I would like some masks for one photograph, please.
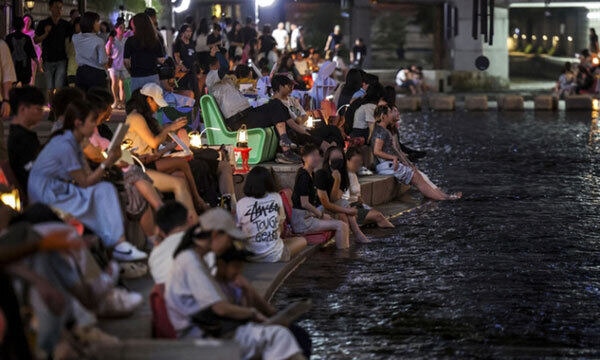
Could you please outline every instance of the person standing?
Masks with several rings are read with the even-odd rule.
[[[46,87],[50,95],[57,89],[65,85],[67,58],[65,46],[65,39],[69,36],[71,27],[69,23],[61,18],[63,4],[62,0],[50,0],[48,4],[50,10],[51,16],[39,22],[35,32],[34,42],[42,44],[42,52],[43,66],[46,79]]]
[[[290,47],[292,51],[300,51],[304,50],[305,46],[304,47],[303,32],[303,26],[298,26],[294,24],[291,25]]]
[[[326,42],[325,48],[326,52],[327,50],[331,50],[335,52],[339,50],[342,45],[343,35],[341,32],[341,28],[339,25],[335,25],[333,32],[329,34],[329,35]]]
[[[288,32],[287,31],[283,22],[279,22],[276,29],[272,32],[272,35],[276,42],[276,46],[278,50],[282,53],[284,52],[288,44],[289,38]]]
[[[362,68],[367,52],[367,49],[364,43],[362,38],[357,38],[350,54],[350,60],[352,67],[360,69]]]
[[[590,52],[594,53],[598,53],[599,51],[599,46],[598,37],[596,33],[595,28],[590,28],[589,33],[590,48]]]
[[[193,34],[191,26],[188,24],[183,24],[179,30],[178,36],[173,47],[173,56],[175,60],[176,66],[186,73],[179,81],[178,90],[193,90],[195,95],[198,93],[195,66],[196,55],[195,48],[195,44],[190,40]]]
[[[245,22],[245,26],[241,29],[242,40],[244,44],[245,45],[249,43],[252,39],[256,40],[258,36],[258,34],[255,28],[254,23],[254,22],[251,17],[247,17]]]
[[[10,114],[11,108],[9,102],[9,93],[12,87],[13,83],[17,81],[14,67],[11,56],[10,50],[6,42],[0,39],[0,76],[1,96],[2,100],[0,110],[0,134],[4,134],[3,122],[5,121],[1,118],[7,118]],[[4,140],[4,136],[0,136],[0,160],[3,160],[7,158],[7,152]]]
[[[36,52],[36,62],[32,61],[31,68],[32,66],[32,75],[30,85],[34,87],[35,83],[37,70],[39,67],[41,70],[41,48],[39,44],[35,43],[34,39],[35,35],[35,31],[33,28],[33,18],[28,14],[23,17],[24,22],[24,26],[23,33],[29,36],[34,44],[34,48]]]
[[[125,22],[124,18],[120,17],[116,20],[114,33],[110,36],[106,46],[106,51],[109,58],[112,59],[112,64],[109,69],[109,73],[111,81],[111,89],[115,101],[112,108],[124,108],[125,96],[123,84],[128,74],[123,62],[125,42],[126,38],[124,37],[125,29]]]
[[[73,35],[72,40],[76,53],[76,61],[78,65],[76,76],[76,86],[84,91],[94,87],[106,88],[106,73],[105,68],[109,63],[109,59],[106,52],[104,40],[97,35],[100,29],[99,14],[92,12],[85,12],[80,21],[81,33]]]
[[[132,93],[136,90],[142,87],[147,83],[152,82],[160,84],[157,67],[157,63],[164,63],[164,49],[161,45],[158,35],[149,17],[144,14],[138,14],[133,17],[134,35],[127,39],[124,48],[124,65],[129,70],[131,77],[131,84],[130,88]]]
[[[23,33],[23,31],[25,24],[22,17],[17,17],[13,23],[15,31],[12,33],[6,36],[6,41],[11,51],[13,63],[14,64],[17,77],[17,81],[24,85],[30,84],[32,73],[32,68],[31,64],[33,60],[37,65],[37,55],[33,46],[33,42],[29,36]]]

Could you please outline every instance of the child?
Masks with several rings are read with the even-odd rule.
[[[249,237],[245,242],[245,248],[253,254],[249,259],[258,262],[267,262],[288,261],[306,247],[307,243],[303,237],[293,237],[281,240],[281,231],[285,217],[285,213],[280,195],[275,192],[275,185],[269,170],[261,166],[256,166],[249,172],[243,189],[245,196],[237,203],[237,220],[242,229]]]
[[[360,226],[371,223],[375,223],[382,228],[394,228],[394,225],[380,212],[363,203],[361,196],[361,189],[357,174],[356,173],[362,168],[362,156],[358,148],[353,147],[348,149],[346,153],[346,160],[349,184],[342,196],[343,199],[349,202],[351,206],[357,209],[357,214],[356,216],[357,222]]]

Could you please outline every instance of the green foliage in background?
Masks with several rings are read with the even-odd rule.
[[[434,6],[430,5],[419,5],[418,10],[414,18],[411,22],[411,24],[417,25],[421,27],[421,34],[426,35],[433,34],[435,30],[435,11]]]
[[[406,27],[409,23],[408,19],[396,13],[386,13],[388,14],[383,14],[374,19],[371,32],[372,36],[372,41],[374,49],[381,50],[389,50],[394,52],[398,49],[402,49],[406,40]]]
[[[531,53],[533,49],[533,45],[531,44],[529,44],[525,47],[524,52],[528,54],[530,54]]]
[[[307,46],[311,46],[323,50],[328,36],[333,30],[333,27],[337,24],[341,26],[343,31],[345,22],[340,13],[340,9],[339,5],[329,4],[319,5],[319,11],[302,14],[302,17],[297,22],[304,25],[304,41]],[[348,39],[346,37],[344,41],[345,43]]]

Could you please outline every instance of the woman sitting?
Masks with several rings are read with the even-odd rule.
[[[146,236],[155,236],[156,228],[153,211],[161,207],[163,202],[153,185],[152,179],[137,165],[132,165],[122,169],[113,168],[119,181],[123,186],[122,192],[126,213],[130,220],[139,221]],[[107,150],[113,135],[111,130],[103,123],[109,120],[112,113],[113,96],[107,90],[100,88],[92,88],[87,94],[87,99],[98,114],[96,121],[97,126],[94,130],[94,134],[83,142],[84,153],[95,169],[104,159],[103,152]]]
[[[362,155],[361,151],[355,147],[347,149],[346,156],[346,165],[349,184],[347,188],[342,195],[342,199],[346,200],[351,206],[357,209],[357,214],[356,216],[357,222],[360,226],[373,223],[382,228],[393,228],[394,226],[382,213],[372,208],[368,205],[363,203],[361,195],[361,187],[358,179],[357,172],[363,167]]]
[[[318,148],[311,144],[302,148],[301,153],[303,165],[297,172],[292,196],[292,216],[291,223],[294,233],[299,234],[307,234],[333,230],[335,234],[336,245],[338,249],[344,249],[349,247],[349,229],[347,224],[340,220],[334,220],[328,215],[324,211],[317,196],[317,192],[313,180],[313,172],[321,165],[321,157]]]
[[[288,261],[303,249],[308,244],[303,237],[292,237],[281,240],[281,231],[286,217],[281,197],[275,190],[274,181],[269,170],[261,166],[256,166],[248,173],[244,187],[245,197],[238,202],[237,209],[237,216],[238,224],[249,237],[245,243],[245,249],[255,254],[248,259],[258,262],[267,262]]]
[[[137,154],[146,167],[146,172],[153,181],[157,189],[162,192],[173,192],[176,199],[186,206],[189,212],[188,216],[193,217],[197,216],[196,208],[204,209],[209,207],[199,195],[189,166],[185,159],[179,158],[161,158],[165,150],[172,150],[173,146],[167,147],[162,151],[157,150],[167,139],[168,133],[182,128],[186,123],[186,119],[180,119],[168,124],[162,128],[153,117],[159,106],[153,97],[142,94],[143,89],[147,89],[153,84],[146,84],[144,88],[136,90],[126,105],[128,115],[126,119],[129,129],[125,137],[125,141],[131,141],[132,150]],[[161,96],[160,100],[156,93],[157,101],[163,101]]]
[[[331,147],[324,153],[322,169],[318,170],[315,175],[315,184],[317,191],[317,195],[325,210],[337,218],[343,221],[349,225],[359,243],[368,243],[370,241],[361,230],[358,224],[357,219],[358,209],[350,206],[348,201],[342,198],[343,193],[349,188],[349,178],[344,154],[341,148]]]
[[[64,119],[63,130],[55,134],[41,152],[32,168],[28,182],[29,198],[31,202],[40,202],[57,208],[75,217],[99,236],[106,247],[113,249],[113,255],[117,260],[130,261],[145,259],[147,255],[125,241],[123,220],[118,196],[114,186],[101,180],[106,168],[114,164],[121,156],[120,148],[110,152],[107,157],[96,170],[90,171],[84,158],[80,143],[92,135],[96,126],[96,115],[87,101],[75,100],[67,107]]]
[[[373,115],[374,110],[383,98],[384,93],[381,84],[377,83],[368,87],[365,97],[352,102],[345,115],[347,120],[352,119],[352,129],[349,135],[353,138],[361,138],[364,140],[364,144],[368,144],[375,124],[375,119]]]
[[[144,163],[152,170],[147,173],[154,181],[157,188],[161,191],[174,191],[162,189],[171,185],[164,178],[160,179],[156,171],[166,174],[181,175],[185,178],[189,190],[193,196],[193,201],[199,210],[210,208],[209,203],[216,207],[218,196],[216,192],[221,191],[223,197],[229,197],[234,208],[236,203],[231,165],[225,161],[196,158],[189,162],[179,157],[162,157],[165,151],[172,150],[170,145],[161,150],[159,146],[164,144],[168,137],[170,132],[175,132],[179,130],[178,134],[185,139],[187,135],[184,130],[180,130],[188,123],[184,117],[162,127],[153,116],[160,107],[165,107],[166,103],[162,96],[162,89],[154,83],[148,83],[140,89],[134,91],[126,106],[128,115],[126,122],[130,126],[126,138],[132,141],[132,146],[137,154],[142,155]],[[177,200],[183,203],[190,210],[191,197],[184,199],[176,196]],[[200,196],[200,191],[206,195],[204,199]],[[194,169],[193,174],[190,167]]]
[[[562,70],[557,83],[556,83],[554,91],[556,96],[563,98],[574,93],[575,89],[577,86],[575,75],[573,74],[571,66],[571,62],[566,62]]]
[[[376,108],[374,113],[376,121],[373,131],[371,143],[375,160],[377,173],[383,175],[394,175],[397,180],[402,183],[415,185],[420,192],[426,197],[435,200],[455,200],[461,197],[463,193],[449,194],[445,193],[432,183],[409,161],[405,155],[394,142],[392,133],[387,129],[393,122],[392,110],[386,105],[381,105]]]

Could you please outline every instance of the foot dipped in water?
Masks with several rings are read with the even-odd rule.
[[[371,243],[372,241],[363,234],[359,234],[361,235],[356,235],[356,242],[359,243],[363,243],[363,244],[367,243]]]
[[[455,193],[449,194],[447,200],[451,200],[451,201],[460,199],[461,197],[462,199],[462,192],[459,192]]]

